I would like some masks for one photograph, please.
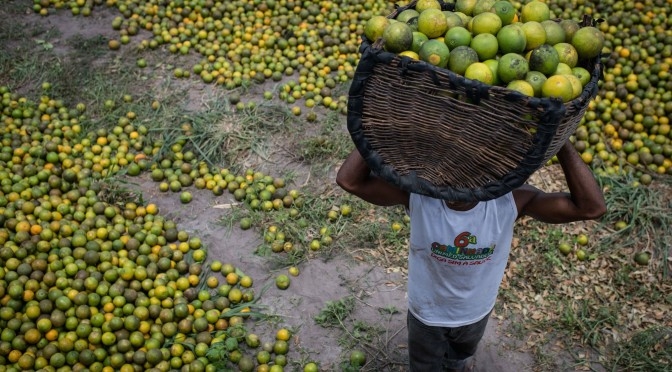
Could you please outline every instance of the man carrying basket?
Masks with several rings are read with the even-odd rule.
[[[374,175],[356,148],[339,169],[336,181],[344,190],[370,203],[383,206],[404,205],[410,216],[411,224],[408,272],[408,313],[407,318],[410,370],[423,372],[444,371],[467,371],[470,357],[474,355],[494,305],[507,263],[516,219],[526,215],[546,223],[565,223],[582,220],[599,219],[607,210],[602,192],[591,171],[576,152],[571,143],[566,142],[557,154],[570,192],[548,193],[529,185],[523,185],[496,199],[480,202],[461,202],[442,200],[404,191]]]

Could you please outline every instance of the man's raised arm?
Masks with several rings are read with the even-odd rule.
[[[570,142],[566,142],[557,154],[558,159],[563,171],[570,192],[546,193],[531,186],[525,185],[515,190],[514,193],[520,216],[527,215],[544,222],[553,223],[564,223],[582,220],[599,219],[606,211],[606,206],[603,194],[590,169],[583,161]]]
[[[337,184],[346,191],[370,203],[383,206],[402,205],[408,207],[409,198],[409,194],[388,183],[382,179],[372,174],[368,166],[357,149],[354,149],[339,169],[336,179]]]

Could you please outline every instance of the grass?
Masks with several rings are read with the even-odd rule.
[[[672,367],[672,328],[668,327],[655,326],[639,332],[628,339],[618,344],[615,351],[616,355],[613,366],[611,366],[611,371],[624,370],[638,372],[660,372],[669,371]]]

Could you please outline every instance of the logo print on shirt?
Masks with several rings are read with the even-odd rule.
[[[435,242],[431,243],[431,250],[434,255],[446,258],[452,260],[466,261],[483,260],[488,259],[494,252],[495,248],[495,244],[493,244],[489,247],[479,248],[467,248],[471,244],[478,244],[477,237],[469,232],[462,232],[455,237],[452,246]]]

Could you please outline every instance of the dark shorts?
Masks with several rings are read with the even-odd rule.
[[[476,352],[478,344],[484,333],[490,314],[475,323],[459,327],[434,327],[425,325],[414,317],[409,311],[407,317],[408,339],[410,368],[410,372],[444,371],[448,369],[460,370],[465,367],[468,360]]]

